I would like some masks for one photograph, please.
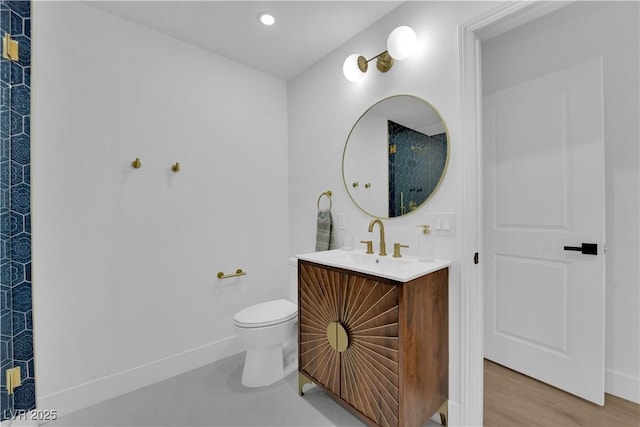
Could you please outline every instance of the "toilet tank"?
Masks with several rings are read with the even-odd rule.
[[[296,304],[298,303],[298,259],[295,257],[291,257],[289,260],[289,278],[288,295],[288,299]]]

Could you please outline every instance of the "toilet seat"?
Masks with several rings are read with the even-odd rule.
[[[234,314],[234,324],[239,327],[244,328],[256,328],[270,326],[286,322],[297,317],[297,305],[287,300],[280,299],[257,304],[246,308]]]

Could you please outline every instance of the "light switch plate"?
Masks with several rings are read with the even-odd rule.
[[[346,230],[346,213],[339,213],[338,216],[338,229],[344,230],[345,228]]]
[[[429,224],[431,233],[432,235],[454,237],[456,234],[457,229],[456,224],[456,214],[453,212],[432,212],[424,215],[424,220],[426,224]]]

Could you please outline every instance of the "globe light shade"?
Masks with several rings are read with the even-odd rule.
[[[360,70],[358,66],[358,60],[359,54],[351,54],[345,59],[343,66],[343,73],[346,79],[352,82],[359,82],[365,77],[365,73]]]
[[[411,28],[407,26],[400,26],[393,30],[389,36],[387,42],[387,49],[390,56],[397,60],[402,60],[407,58],[414,52],[417,42],[416,32]]]

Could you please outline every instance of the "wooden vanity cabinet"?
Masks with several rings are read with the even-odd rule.
[[[448,394],[448,269],[444,268],[405,283],[299,260],[298,265],[299,306],[298,314],[300,393],[305,382],[310,381],[323,388],[332,397],[368,424],[382,426],[422,426],[437,412],[445,413]]]

